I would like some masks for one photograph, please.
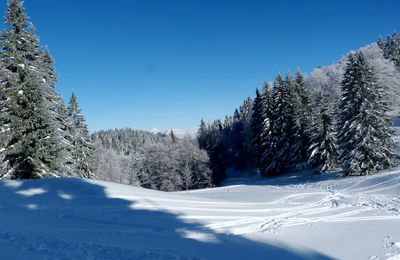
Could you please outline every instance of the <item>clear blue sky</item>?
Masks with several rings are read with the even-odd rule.
[[[91,131],[120,127],[129,127],[148,130],[155,128],[164,130],[174,128],[191,130],[197,127],[200,119],[211,120],[230,114],[249,95],[266,80],[271,81],[278,72],[295,71],[297,67],[308,74],[314,67],[331,64],[349,51],[375,41],[380,36],[384,36],[400,30],[400,0],[336,1],[271,1],[163,0],[25,0],[26,11],[37,28],[42,45],[48,45],[55,60],[59,77],[58,90],[67,100],[72,89],[76,91]],[[6,1],[1,0],[0,13],[5,13]]]

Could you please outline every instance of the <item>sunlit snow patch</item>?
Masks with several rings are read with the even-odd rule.
[[[183,237],[186,238],[191,239],[202,242],[207,243],[218,243],[220,242],[214,235],[209,233],[196,231],[184,229],[179,229],[175,230]]]
[[[4,181],[3,185],[6,187],[10,188],[14,188],[15,189],[20,187],[23,183],[20,181]]]
[[[61,191],[59,191],[58,194],[59,197],[65,200],[72,200],[73,198],[73,196],[69,194],[67,194]]]
[[[30,189],[19,191],[18,191],[15,193],[25,196],[31,196],[40,195],[46,193],[47,191],[42,188],[32,188],[34,189]]]
[[[37,210],[38,209],[38,205],[36,204],[28,204],[27,203],[26,208],[32,210]]]

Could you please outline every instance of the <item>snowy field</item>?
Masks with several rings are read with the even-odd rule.
[[[334,174],[328,175],[301,177],[289,175],[273,179],[248,179],[233,178],[227,181],[227,187],[179,193],[167,193],[105,182],[73,179],[55,179],[24,181],[0,181],[0,253],[1,259],[333,259],[400,259],[400,170],[372,176],[343,179]]]

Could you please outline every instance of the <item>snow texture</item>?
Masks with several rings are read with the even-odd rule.
[[[0,181],[0,222],[2,226],[0,233],[0,254],[2,259],[264,259],[398,259],[400,254],[400,170],[370,176],[341,178],[338,174],[313,175],[309,173],[298,175],[289,174],[272,179],[252,178],[229,178],[224,187],[186,192],[167,193],[100,181],[73,179],[47,179],[24,181]]]

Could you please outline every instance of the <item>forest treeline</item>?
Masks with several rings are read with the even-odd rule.
[[[330,66],[315,69],[310,76],[306,77],[298,70],[293,77],[289,71],[285,76],[278,74],[273,84],[266,82],[253,98],[247,98],[239,108],[235,110],[233,115],[207,123],[201,120],[197,135],[199,146],[209,153],[214,183],[219,184],[226,176],[228,170],[257,172],[263,176],[273,176],[292,171],[313,170],[319,172],[329,172],[342,169],[344,175],[366,175],[398,165],[398,157],[395,153],[392,124],[392,117],[398,115],[400,83],[400,53],[399,34],[394,34],[385,40],[381,39],[376,43],[346,55],[341,61]]]

